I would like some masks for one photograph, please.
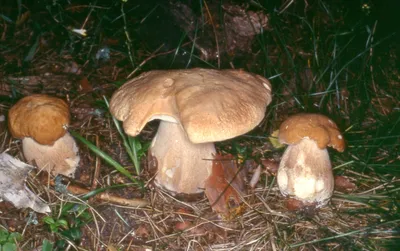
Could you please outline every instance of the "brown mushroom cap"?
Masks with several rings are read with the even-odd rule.
[[[266,107],[271,101],[271,89],[269,81],[261,76],[238,70],[217,70],[196,68],[185,70],[153,71],[144,73],[129,81],[113,94],[110,104],[110,112],[119,120],[124,121],[123,126],[126,133],[132,136],[138,135],[148,121],[155,119],[163,119],[168,121],[181,123],[191,142],[198,143],[221,141],[246,133],[260,123],[264,116]]]
[[[31,137],[40,144],[49,145],[53,144],[56,140],[65,135],[66,129],[63,127],[69,124],[70,120],[69,108],[67,103],[61,99],[46,95],[38,94],[25,97],[18,101],[9,111],[8,119],[9,129],[12,135],[17,138]]]
[[[304,138],[308,138],[316,142],[316,143],[320,149],[324,149],[328,146],[333,148],[340,152],[343,152],[345,148],[345,142],[343,136],[340,132],[336,124],[326,116],[318,114],[297,114],[290,117],[281,124],[279,131],[279,141],[282,143],[291,145],[292,144],[296,144]]]

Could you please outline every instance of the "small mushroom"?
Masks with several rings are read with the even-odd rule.
[[[158,170],[155,180],[156,184],[165,188],[173,193],[184,193],[191,194],[198,193],[203,191],[205,181],[211,173],[212,167],[212,161],[216,152],[213,142],[226,140],[248,132],[260,123],[264,116],[266,107],[271,102],[271,89],[269,81],[261,76],[238,70],[217,70],[196,68],[187,70],[153,71],[147,72],[129,81],[113,94],[110,104],[110,111],[119,120],[123,121],[124,130],[128,135],[135,136],[139,134],[148,121],[157,119],[161,120],[158,131],[152,142],[149,153],[154,157]]]
[[[308,206],[312,205],[318,208],[326,205],[332,195],[334,187],[334,179],[327,147],[330,146],[343,153],[345,147],[345,141],[336,124],[327,117],[319,114],[298,114],[290,117],[281,124],[279,131],[279,142],[289,145],[283,155],[278,169],[277,178],[278,186],[282,194],[291,198],[299,200],[302,205]]]
[[[13,137],[22,139],[22,146],[24,156],[28,162],[55,175],[60,174],[71,177],[73,177],[80,158],[78,154],[78,148],[73,138],[67,131],[67,127],[70,121],[69,107],[66,102],[58,98],[40,94],[35,94],[21,99],[9,110],[8,119],[8,126]]]

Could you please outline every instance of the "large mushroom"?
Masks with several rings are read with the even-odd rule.
[[[128,135],[135,136],[139,134],[148,121],[157,119],[161,120],[158,131],[152,142],[149,152],[155,159],[158,170],[155,180],[157,185],[161,186],[173,193],[185,193],[192,194],[202,192],[205,181],[212,171],[212,161],[216,152],[213,142],[226,140],[243,134],[249,131],[259,124],[263,118],[267,107],[271,100],[271,87],[269,81],[263,77],[240,70],[217,70],[196,68],[187,70],[151,71],[143,74],[129,81],[113,94],[110,104],[110,111],[119,120],[123,121],[124,130]]]
[[[73,138],[67,131],[67,127],[70,121],[69,107],[66,102],[58,98],[40,94],[36,94],[22,98],[9,110],[8,119],[9,130],[14,137],[22,139],[23,154],[28,162],[55,175],[60,174],[71,177],[73,177],[80,159],[78,153],[78,148]]]
[[[345,141],[336,124],[327,117],[319,114],[298,114],[290,117],[281,124],[278,137],[280,142],[289,145],[283,155],[278,169],[277,178],[278,186],[282,194],[301,202],[300,204],[306,206],[312,206],[318,208],[326,205],[332,195],[334,187],[334,179],[327,147],[332,147],[342,153],[345,148]]]

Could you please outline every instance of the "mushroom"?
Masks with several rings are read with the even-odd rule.
[[[73,177],[80,158],[78,154],[78,148],[73,138],[67,131],[67,127],[70,121],[70,117],[68,104],[63,100],[58,98],[40,94],[35,94],[21,99],[9,110],[8,119],[8,126],[13,137],[22,139],[22,146],[24,156],[29,163],[34,164],[41,169],[43,169],[54,175],[61,174],[66,176]]]
[[[278,187],[283,195],[288,196],[299,201],[305,206],[314,206],[318,208],[326,205],[332,195],[334,187],[334,179],[327,147],[329,146],[334,148],[340,152],[344,152],[345,146],[344,139],[337,126],[334,122],[327,117],[319,114],[298,114],[290,117],[281,124],[279,131],[279,142],[289,145],[283,155],[278,169],[277,178]]]
[[[216,152],[213,142],[226,140],[248,132],[260,123],[271,100],[271,87],[269,81],[263,77],[240,70],[217,70],[196,68],[185,70],[153,71],[144,73],[126,83],[113,94],[110,104],[110,111],[119,120],[123,121],[124,130],[128,135],[135,136],[139,134],[148,121],[157,119],[161,120],[158,130],[151,144],[149,153],[153,158],[158,169],[155,179],[155,183],[173,193],[195,194],[203,191],[205,181],[211,173],[212,167],[212,161]]]

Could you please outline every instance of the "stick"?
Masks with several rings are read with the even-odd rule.
[[[120,205],[135,207],[144,207],[148,205],[150,203],[146,200],[142,199],[128,199],[114,195],[112,195],[106,192],[102,192],[94,196],[94,198],[101,200],[105,202],[114,203]],[[88,193],[92,191],[88,189],[76,184],[72,184],[70,181],[66,186],[67,191],[75,195],[80,195]],[[43,184],[48,184],[54,187],[55,183],[54,179],[49,179],[49,177],[48,173],[44,172],[43,171],[39,177],[39,178]]]

